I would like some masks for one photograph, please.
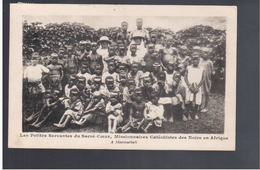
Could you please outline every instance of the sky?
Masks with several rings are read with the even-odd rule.
[[[85,24],[96,29],[102,28],[115,27],[120,27],[123,20],[124,21],[128,22],[128,30],[132,30],[136,29],[136,18],[143,18],[143,28],[149,27],[153,28],[157,28],[159,27],[167,29],[169,28],[173,31],[176,32],[183,29],[188,28],[192,26],[200,24],[212,26],[214,28],[223,30],[226,26],[226,19],[223,17],[170,17],[154,16],[156,17],[138,16],[23,16],[23,20],[28,22],[26,23],[37,22],[42,22],[44,26],[49,23],[76,22]]]

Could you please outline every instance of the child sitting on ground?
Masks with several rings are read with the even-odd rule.
[[[105,81],[108,76],[112,76],[114,78],[115,84],[117,84],[116,80],[118,80],[118,73],[115,72],[115,68],[116,69],[114,60],[112,60],[108,62],[108,72],[103,73],[102,78],[102,83],[105,84]]]
[[[71,97],[70,96],[70,90],[74,87],[75,88],[77,84],[77,79],[75,74],[71,74],[73,75],[70,75],[69,84],[66,85],[64,89],[66,99],[67,98]]]
[[[162,127],[162,120],[164,119],[163,115],[164,111],[164,106],[158,103],[160,97],[158,92],[154,91],[151,94],[151,102],[146,103],[146,106],[144,112],[144,119],[145,119],[144,123],[141,128],[142,128],[145,133],[147,133],[149,128],[153,126],[154,124],[157,127]]]
[[[109,116],[108,117],[108,133],[115,133],[116,131],[117,126],[119,126],[123,121],[123,117],[122,106],[120,102],[119,104],[119,94],[116,92],[111,92],[110,95],[110,100],[107,104],[106,108],[106,112]]]
[[[53,92],[53,96],[49,96],[46,100],[46,103],[41,110],[38,116],[37,115],[37,119],[31,124],[30,125],[37,128],[41,127],[41,126],[45,121],[46,123],[46,121],[53,112],[57,112],[57,103],[63,99],[61,97],[59,100],[59,93],[61,93],[57,90],[54,90]]]
[[[67,99],[63,100],[62,105],[63,103],[66,110],[62,117],[61,118],[59,122],[60,123],[54,123],[54,127],[55,126],[59,128],[64,128],[71,119],[75,120],[79,120],[81,118],[83,111],[83,106],[78,96],[79,92],[78,91],[73,89],[73,90],[70,91],[70,99]]]
[[[104,123],[106,119],[105,108],[105,104],[103,98],[102,100],[102,95],[100,92],[96,91],[93,93],[93,97],[83,113],[83,115],[80,120],[72,120],[71,124],[72,123],[77,124],[82,126],[87,121],[89,121],[95,124],[99,124],[97,125]]]
[[[135,100],[132,104],[130,108],[129,122],[124,126],[121,129],[123,133],[131,129],[135,129],[139,130],[140,126],[141,128],[142,123],[144,120],[144,116],[145,102],[142,101],[142,92],[140,88],[137,88],[134,94]]]

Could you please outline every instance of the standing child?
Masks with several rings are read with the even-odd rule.
[[[163,115],[164,111],[163,105],[159,104],[158,102],[160,97],[158,92],[154,91],[151,94],[151,101],[147,103],[144,111],[144,115],[145,121],[143,126],[142,127],[143,131],[146,133],[147,133],[149,128],[154,125],[157,127],[162,127],[162,120],[164,119]]]
[[[205,47],[203,48],[202,49],[202,60],[203,58],[201,65],[205,70],[205,80],[202,86],[202,102],[203,100],[202,106],[204,106],[204,108],[200,111],[202,112],[206,112],[208,111],[209,95],[211,88],[211,76],[213,72],[213,64],[211,60],[209,58],[209,53],[210,49]]]
[[[199,53],[195,52],[192,55],[192,65],[187,67],[187,69],[185,75],[185,81],[188,87],[188,88],[186,92],[186,106],[188,113],[188,120],[192,120],[190,114],[190,110],[193,108],[195,115],[194,119],[199,119],[198,116],[198,110],[202,100],[202,91],[201,87],[204,82],[204,68],[199,66]]]
[[[169,97],[173,97],[174,95],[174,93],[172,87],[173,82],[174,66],[174,62],[170,61],[167,65],[166,67],[167,69],[168,70],[164,71],[166,76],[166,84],[168,85],[169,89]]]
[[[97,44],[96,42],[92,42],[91,45],[91,49],[92,51],[90,55],[89,56],[89,67],[91,74],[94,74],[96,65],[99,64],[103,66],[102,56],[101,55],[97,53]]]
[[[59,122],[60,123],[54,123],[54,127],[55,126],[59,128],[64,128],[71,119],[75,120],[79,120],[81,118],[83,111],[83,106],[80,100],[78,95],[78,91],[73,89],[73,90],[70,91],[70,99],[66,99],[62,102],[64,105],[66,110],[62,117],[61,118]]]
[[[45,91],[45,89],[42,83],[43,72],[44,73],[49,73],[49,69],[40,64],[38,64],[39,60],[39,54],[35,52],[35,53],[32,54],[32,58],[31,60],[32,64],[25,69],[24,72],[23,79],[24,77],[25,87],[29,94],[29,101],[31,102],[30,105],[32,109],[32,113],[34,113],[36,109],[36,105],[38,105],[38,103],[42,101],[43,96],[42,95]]]
[[[63,66],[60,64],[58,64],[58,54],[54,53],[52,54],[51,55],[52,61],[50,65],[47,66],[47,67],[50,71],[48,78],[49,82],[49,88],[52,89],[56,89],[60,91],[62,90],[61,81],[63,78]]]
[[[106,112],[109,116],[108,117],[108,133],[115,133],[116,131],[117,126],[121,124],[123,121],[123,117],[122,106],[120,102],[119,104],[119,94],[115,92],[111,92],[113,93],[110,93],[110,100],[107,104],[106,108]]]
[[[115,47],[113,46],[109,46],[108,51],[109,53],[107,57],[103,58],[103,64],[104,68],[103,69],[103,73],[107,72],[108,70],[108,64],[107,63],[112,60],[114,60],[116,54],[115,53]]]
[[[147,103],[147,102],[151,101],[151,92],[153,91],[151,82],[151,78],[149,77],[144,77],[143,80],[143,86],[141,88],[142,91],[143,101]]]
[[[105,86],[101,91],[102,94],[106,103],[107,103],[108,100],[110,96],[110,93],[114,91],[114,92],[118,92],[118,93],[120,92],[119,88],[115,85],[115,81],[113,77],[112,76],[108,76],[107,78],[106,76],[105,82]]]
[[[153,64],[156,62],[160,62],[159,56],[154,53],[154,48],[155,50],[154,44],[150,43],[149,45],[148,43],[148,52],[145,54],[144,59],[145,63],[146,61],[146,70],[150,72],[154,71],[153,70]]]
[[[130,45],[130,49],[131,55],[129,56],[130,62],[130,64],[133,64],[133,62],[137,62],[137,63],[141,62],[141,59],[139,57],[138,58],[136,54],[137,48],[136,44],[132,44]]]

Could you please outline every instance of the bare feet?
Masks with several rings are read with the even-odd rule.
[[[188,120],[192,120],[191,116],[189,114],[188,119]]]
[[[186,116],[184,114],[183,116],[183,121],[187,121],[188,120]]]
[[[174,121],[172,115],[169,120],[169,122],[173,123]]]
[[[200,111],[202,113],[208,112],[208,109],[205,108]]]
[[[196,114],[194,119],[198,120],[199,118]]]

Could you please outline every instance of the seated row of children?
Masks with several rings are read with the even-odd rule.
[[[192,55],[192,64],[185,69],[184,65],[180,64],[175,68],[176,64],[172,62],[168,62],[166,70],[162,71],[160,62],[154,62],[152,66],[152,72],[146,71],[146,64],[143,60],[141,64],[134,62],[129,68],[124,64],[119,64],[117,68],[114,60],[109,60],[107,66],[108,71],[102,74],[102,66],[96,63],[95,70],[95,74],[88,74],[88,65],[82,64],[79,74],[70,74],[67,86],[66,84],[63,90],[61,83],[63,76],[62,67],[56,63],[59,61],[56,55],[52,55],[53,59],[51,64],[47,68],[33,61],[33,65],[26,68],[24,75],[31,90],[30,92],[39,90],[39,93],[36,92],[32,93],[38,95],[45,92],[43,106],[38,112],[33,112],[25,121],[32,122],[30,126],[40,127],[52,113],[60,109],[57,105],[59,102],[63,107],[63,114],[58,123],[53,123],[57,128],[64,128],[69,123],[83,125],[87,122],[92,122],[96,124],[108,124],[108,132],[112,133],[121,131],[125,132],[132,128],[147,132],[150,127],[154,125],[158,127],[162,127],[162,120],[166,121],[173,122],[172,110],[177,105],[181,105],[181,108],[185,110],[182,115],[184,121],[191,120],[191,113],[195,113],[194,118],[199,119],[197,115],[202,98],[202,85],[204,82],[204,68],[199,66],[200,59],[198,53],[194,52]],[[42,72],[46,72],[50,83],[46,91],[41,81],[41,76]]]

